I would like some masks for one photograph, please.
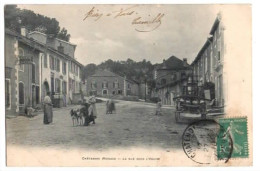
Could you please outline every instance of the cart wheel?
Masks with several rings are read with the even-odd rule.
[[[175,119],[176,123],[179,123],[180,121],[180,113],[181,112],[177,111],[175,113]]]

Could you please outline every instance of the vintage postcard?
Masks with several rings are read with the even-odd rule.
[[[250,5],[187,4],[183,5],[166,4],[162,5],[156,4],[143,5],[139,4],[122,5],[118,4],[82,4],[78,5],[68,4],[61,5],[47,4],[43,5],[27,4],[5,4],[4,9],[5,39],[5,94],[6,140],[6,166],[15,166],[149,166],[253,166],[252,103],[252,53],[252,18]]]

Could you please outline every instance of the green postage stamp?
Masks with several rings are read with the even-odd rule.
[[[248,153],[248,139],[247,124],[247,120],[246,116],[241,118],[222,118],[218,120],[219,124],[220,124],[221,128],[217,137],[217,155],[218,159],[224,159],[231,150],[232,152],[230,158],[248,158],[249,154]]]

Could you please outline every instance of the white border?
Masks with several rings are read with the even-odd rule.
[[[260,130],[260,111],[259,107],[260,83],[259,79],[260,67],[259,68],[260,61],[259,56],[260,58],[259,48],[260,50],[259,37],[260,32],[259,23],[260,10],[259,7],[259,0],[209,0],[205,1],[201,0],[160,0],[160,2],[153,0],[134,0],[130,1],[110,0],[109,1],[103,0],[97,0],[93,1],[87,0],[66,0],[60,1],[44,0],[46,1],[40,0],[37,1],[33,0],[1,0],[0,3],[1,6],[0,11],[1,24],[0,29],[0,55],[1,53],[0,60],[0,79],[4,81],[4,22],[3,24],[4,14],[3,10],[4,8],[4,4],[68,4],[101,4],[99,3],[108,4],[133,4],[137,3],[142,4],[184,4],[191,3],[189,4],[218,3],[235,3],[252,4],[252,8],[253,32],[253,60],[253,64],[252,68],[253,74],[253,140],[254,138],[253,147],[254,151],[253,162],[254,167],[242,167],[238,168],[234,167],[230,168],[224,168],[220,167],[216,168],[211,167],[211,168],[206,167],[188,168],[183,167],[173,168],[169,167],[165,168],[153,168],[149,167],[143,168],[123,168],[125,170],[172,170],[192,170],[196,171],[211,170],[230,170],[237,171],[246,170],[251,171],[260,170],[260,149],[260,145],[259,134],[257,130]],[[5,126],[5,107],[4,100],[0,100],[1,107],[0,108],[0,147],[0,170],[25,170],[23,171],[32,170],[80,170],[93,169],[98,170],[103,169],[107,171],[112,170],[122,170],[122,168],[65,168],[66,167],[58,168],[41,168],[35,167],[27,168],[18,168],[14,167],[10,168],[5,167]],[[0,84],[0,97],[4,97],[4,84]]]

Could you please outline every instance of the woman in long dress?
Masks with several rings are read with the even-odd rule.
[[[50,92],[47,92],[47,94],[44,98],[43,103],[44,119],[43,121],[45,125],[46,124],[52,123],[53,118],[53,114],[52,107],[53,106],[50,96]]]
[[[97,112],[95,102],[96,104],[96,100],[95,96],[91,96],[88,101],[90,104],[89,111],[88,109],[89,113],[89,122],[93,122],[93,124],[95,124],[95,120],[97,117]]]

